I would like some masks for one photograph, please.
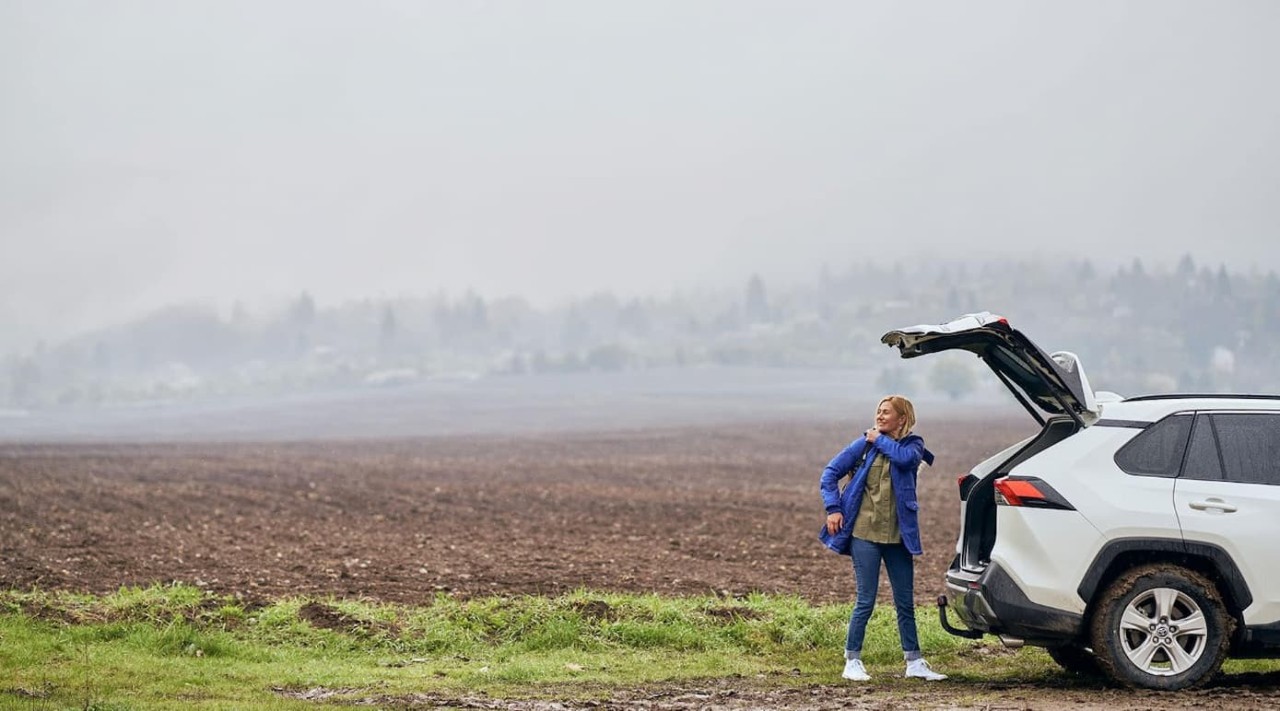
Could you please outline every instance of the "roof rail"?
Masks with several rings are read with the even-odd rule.
[[[1168,394],[1159,394],[1138,396],[1126,398],[1125,402],[1160,400],[1181,399],[1237,399],[1260,400],[1280,400],[1280,394],[1244,394],[1222,393],[1170,393]]]

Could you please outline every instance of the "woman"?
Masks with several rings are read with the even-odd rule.
[[[906,664],[905,676],[937,681],[947,677],[930,669],[920,652],[913,601],[914,555],[921,555],[915,477],[921,460],[932,465],[934,458],[919,435],[911,433],[916,421],[913,404],[903,396],[891,395],[880,400],[875,417],[876,424],[832,459],[821,476],[820,487],[828,518],[819,536],[830,549],[851,556],[856,580],[856,600],[850,621],[846,642],[844,678],[856,681],[870,680],[861,658],[866,627],[875,605],[882,560],[890,581],[897,617],[898,630]],[[842,492],[838,489],[839,479],[852,472],[852,479]]]

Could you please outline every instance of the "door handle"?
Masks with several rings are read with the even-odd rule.
[[[1236,506],[1229,504],[1218,498],[1210,498],[1203,501],[1193,501],[1188,504],[1190,508],[1199,511],[1204,511],[1214,509],[1218,510],[1224,513],[1232,513],[1238,510]]]

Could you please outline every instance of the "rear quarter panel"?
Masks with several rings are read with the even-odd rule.
[[[1077,585],[1102,543],[1101,534],[1076,511],[1070,511],[999,506],[997,513],[997,538],[991,557],[1017,584],[1033,603],[1082,614],[1086,606],[1077,593]]]
[[[1173,507],[1173,479],[1131,476],[1114,464],[1114,452],[1138,433],[1138,429],[1119,427],[1089,427],[1018,465],[1011,474],[1041,478],[1064,496],[1076,511],[1000,506],[997,515],[997,539],[991,557],[1019,581],[1030,600],[1057,608],[1083,612],[1085,605],[1076,590],[1102,546],[1117,538],[1144,537],[1182,539]]]

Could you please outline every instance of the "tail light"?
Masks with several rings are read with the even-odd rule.
[[[997,504],[1019,507],[1071,510],[1076,510],[1063,496],[1047,483],[1035,477],[1015,476],[1004,476],[994,482]]]

